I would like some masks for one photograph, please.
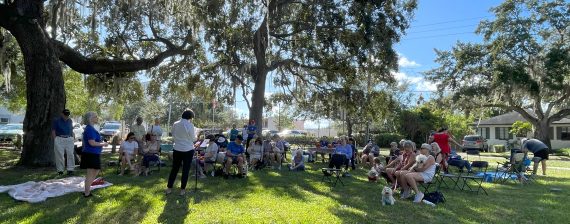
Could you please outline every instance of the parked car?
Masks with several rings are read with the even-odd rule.
[[[120,136],[123,134],[121,132],[122,128],[122,124],[117,122],[105,122],[101,128],[100,133],[104,140],[106,141],[110,141],[115,135]]]
[[[465,136],[462,143],[464,153],[466,150],[476,149],[480,151],[488,152],[489,148],[487,141],[484,137],[477,135],[469,135]]]
[[[295,130],[285,130],[277,134],[281,137],[285,137],[283,138],[289,137],[306,136],[306,133],[301,132],[303,131]]]
[[[82,139],[84,129],[85,125],[82,125],[78,123],[74,123],[73,126],[73,132],[75,136],[76,141],[81,141]]]
[[[269,135],[272,136],[276,134],[279,134],[279,132],[275,130],[263,129],[262,131],[262,135],[265,136]]]
[[[0,126],[0,142],[9,142],[11,143],[16,140],[18,135],[21,139],[22,138],[24,133],[23,130],[23,124],[7,124]]]

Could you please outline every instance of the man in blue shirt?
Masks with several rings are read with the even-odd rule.
[[[236,138],[239,133],[239,132],[236,127],[236,124],[233,124],[232,128],[230,132],[230,141],[235,141]]]
[[[546,160],[548,160],[549,159],[548,146],[542,142],[536,139],[527,139],[525,138],[521,140],[522,145],[522,149],[525,154],[525,158],[528,151],[532,152],[534,156],[532,160],[533,160],[534,164],[533,165],[533,174],[535,174],[536,176],[539,161],[542,165],[542,169],[543,175],[546,175]]]
[[[69,117],[71,112],[67,109],[64,109],[60,117],[54,120],[52,124],[52,131],[51,135],[54,140],[54,149],[56,168],[59,175],[63,174],[65,167],[65,162],[64,153],[67,160],[67,174],[72,176],[74,169],[75,165],[74,144],[74,137],[72,121]]]
[[[255,120],[251,120],[247,128],[247,132],[248,134],[246,144],[246,148],[249,147],[250,140],[254,138],[256,134],[256,130],[257,128],[255,124],[256,124]]]
[[[243,168],[244,158],[243,154],[245,151],[243,144],[242,146],[243,137],[239,134],[234,141],[229,143],[227,147],[225,161],[225,167],[224,178],[228,178],[230,169],[232,164],[237,164],[240,174],[239,178],[244,177],[244,172]]]

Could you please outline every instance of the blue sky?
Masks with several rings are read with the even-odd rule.
[[[395,48],[400,55],[399,63],[400,67],[399,71],[393,73],[398,81],[407,80],[412,84],[411,90],[417,98],[421,94],[425,99],[429,98],[430,92],[435,90],[435,84],[424,80],[421,72],[438,66],[434,61],[435,57],[434,49],[447,50],[451,48],[457,41],[470,42],[478,42],[482,41],[481,37],[474,34],[474,32],[481,19],[493,19],[490,8],[498,5],[503,1],[493,0],[432,0],[428,1],[424,0],[419,0],[419,5],[412,23],[406,34]],[[238,95],[236,110],[239,115],[248,116],[247,106],[240,92]],[[305,121],[305,128],[316,128],[316,121]],[[268,82],[266,86],[266,96],[276,89]],[[321,121],[321,128],[327,125],[328,121]]]

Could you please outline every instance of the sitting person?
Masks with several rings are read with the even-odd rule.
[[[391,146],[390,150],[389,155],[386,159],[386,163],[388,164],[393,160],[397,159],[400,154],[400,148],[398,148],[398,144],[395,142],[391,142],[390,145]]]
[[[374,163],[374,159],[379,156],[379,150],[376,144],[375,146],[372,141],[369,141],[363,150],[361,160],[363,164],[368,165],[373,165]]]
[[[225,155],[224,153],[220,152],[220,149],[218,145],[215,141],[216,139],[214,135],[209,135],[205,138],[209,139],[208,145],[207,146],[204,151],[203,158],[204,156],[204,163],[205,161],[204,167],[206,171],[208,170],[208,166],[211,166],[213,170],[214,168],[212,163],[223,163]],[[214,171],[212,171],[212,176],[214,176]]]
[[[401,183],[405,177],[407,173],[411,172],[410,168],[416,163],[416,156],[420,154],[419,152],[420,150],[416,151],[415,144],[415,143],[410,141],[412,144],[412,149],[411,154],[408,154],[408,156],[411,156],[408,161],[406,166],[402,167],[403,168],[399,170],[394,173],[394,175],[397,179],[398,182]],[[428,144],[422,144],[420,148],[424,148],[428,150],[429,153],[431,150],[431,146]]]
[[[289,166],[289,170],[294,171],[304,171],[305,169],[303,158],[303,152],[302,150],[298,150],[295,152],[295,156],[292,158],[292,162]]]
[[[250,144],[247,150],[250,156],[250,162],[251,166],[255,169],[257,169],[261,164],[263,152],[263,147],[261,138],[255,138],[253,142],[255,143],[251,144]]]
[[[386,171],[381,174],[384,176],[388,182],[393,183],[393,187],[396,187],[396,172],[402,170],[407,171],[415,162],[415,155],[413,151],[413,145],[411,141],[405,141],[403,144],[404,153],[397,159],[391,161],[387,166]]]
[[[262,158],[263,163],[267,166],[270,166],[272,163],[272,158],[274,157],[273,152],[274,154],[273,149],[271,145],[271,136],[267,134],[265,140],[262,141],[263,155],[263,160]]]
[[[340,169],[342,165],[345,165],[347,170],[348,168],[350,159],[352,158],[352,148],[351,146],[347,144],[347,137],[343,137],[339,139],[340,144],[337,144],[337,145],[329,163],[329,168],[331,168],[335,167],[336,169]],[[351,175],[347,173],[343,174],[346,176],[350,176]]]
[[[228,144],[226,153],[225,160],[224,179],[229,177],[229,171],[231,167],[232,164],[237,164],[239,172],[240,172],[239,177],[244,177],[244,171],[243,167],[244,163],[244,156],[245,150],[243,144],[242,146],[243,138],[241,135],[238,135],[235,140],[236,141],[231,142]]]
[[[138,153],[139,146],[135,138],[135,133],[131,132],[126,135],[127,136],[126,140],[122,142],[119,151],[119,158],[121,162],[120,167],[120,176],[124,175],[124,172],[125,168],[129,167],[131,171],[135,171],[135,167],[131,160],[136,159],[136,156]],[[135,176],[139,173],[135,172]]]
[[[352,170],[355,170],[356,168],[355,161],[356,163],[355,159],[357,156],[357,152],[356,143],[354,139],[355,138],[350,137],[348,141],[348,145],[350,145],[351,149],[351,153],[352,153],[350,161],[351,166]]]
[[[410,187],[416,194],[414,199],[414,203],[418,203],[422,201],[425,194],[418,190],[417,186],[418,182],[422,182],[427,183],[432,181],[435,175],[436,166],[435,158],[430,154],[429,149],[429,144],[423,144],[419,151],[421,155],[427,156],[427,160],[421,165],[416,165],[411,168],[411,172],[405,173],[405,178],[401,178],[401,184],[403,192],[402,194],[402,198],[410,198]]]
[[[159,160],[159,148],[160,146],[158,141],[157,140],[157,135],[155,134],[150,134],[150,139],[147,140],[147,142],[143,148],[143,159],[142,166],[144,169],[144,175],[147,176],[149,171],[150,162],[158,162]]]
[[[271,150],[270,159],[272,167],[275,168],[276,165],[277,167],[278,168],[276,169],[281,170],[281,166],[282,154],[285,152],[281,150],[283,149],[278,148],[275,141],[271,141],[270,146],[271,146]]]
[[[455,153],[450,155],[445,165],[445,167],[452,166],[458,167],[460,172],[463,172],[463,169],[466,168],[468,173],[469,172],[473,171],[472,170],[470,162],[466,160],[463,160],[460,156]],[[436,157],[436,161],[438,164],[442,164],[442,167],[444,167],[442,162],[444,161],[443,158],[445,158],[441,153],[437,153],[435,159]],[[447,170],[443,172],[446,173],[450,170]],[[436,142],[435,145],[437,145]],[[432,145],[434,144],[433,142]]]

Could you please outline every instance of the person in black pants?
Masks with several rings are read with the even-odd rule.
[[[345,137],[341,137],[341,144],[338,144],[336,148],[335,147],[335,152],[333,153],[329,164],[329,169],[334,167],[339,170],[341,166],[344,165],[348,168],[349,161],[352,157],[352,150],[350,145],[346,144],[347,141]],[[342,175],[349,176],[350,176],[347,172]]]
[[[194,152],[194,142],[196,139],[194,126],[191,121],[194,117],[194,112],[187,108],[182,114],[181,119],[173,124],[172,133],[174,143],[173,158],[173,165],[169,177],[167,187],[166,194],[170,194],[175,180],[181,165],[182,165],[181,189],[180,194],[181,196],[185,195],[185,189],[187,184],[189,172]]]

